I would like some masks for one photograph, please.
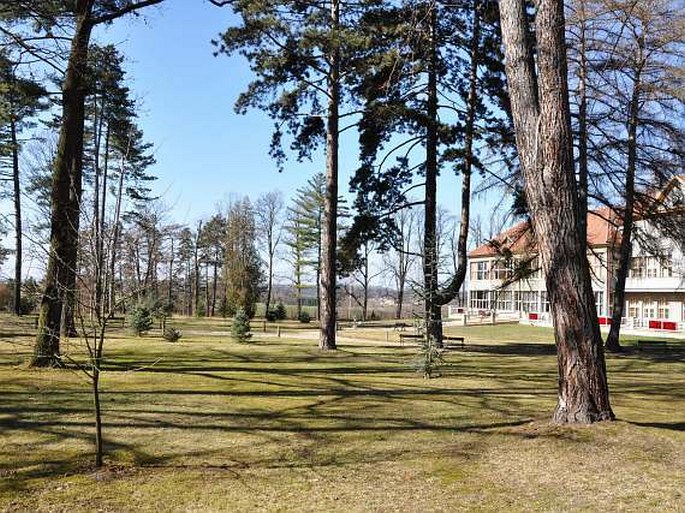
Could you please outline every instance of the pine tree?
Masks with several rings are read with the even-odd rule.
[[[250,318],[246,311],[240,306],[236,311],[232,325],[231,333],[233,339],[240,343],[244,343],[250,340],[252,336],[250,324],[249,320]]]
[[[322,310],[321,315],[320,348],[324,350],[336,349],[336,260],[338,197],[338,163],[340,124],[343,108],[348,100],[346,84],[355,65],[355,59],[367,41],[359,34],[358,18],[367,6],[375,4],[379,0],[363,0],[352,3],[335,0],[320,2],[245,0],[231,3],[242,24],[228,29],[218,45],[219,51],[229,54],[240,53],[248,59],[256,78],[237,102],[236,108],[240,113],[254,107],[268,112],[275,122],[270,154],[281,164],[286,156],[282,143],[285,133],[291,137],[291,147],[300,159],[308,158],[323,143],[326,149],[326,181],[323,218],[320,293]]]
[[[14,289],[14,313],[21,316],[22,256],[22,217],[20,158],[21,145],[19,141],[22,131],[32,126],[36,115],[47,107],[46,99],[47,93],[43,87],[33,80],[18,76],[17,68],[20,63],[13,63],[4,53],[0,53],[0,168],[5,176],[4,167],[9,168],[11,178],[15,220],[14,224],[15,242],[14,250],[15,258]]]
[[[362,165],[351,182],[351,189],[359,191],[355,205],[359,212],[348,235],[348,243],[360,245],[365,238],[377,239],[383,248],[399,246],[392,214],[401,209],[421,204],[424,208],[423,241],[423,273],[425,297],[425,322],[439,347],[442,343],[441,314],[440,307],[455,298],[466,277],[466,255],[470,213],[471,175],[486,170],[481,158],[493,147],[499,146],[505,163],[511,160],[511,132],[506,114],[507,106],[499,45],[498,19],[495,2],[475,0],[464,5],[431,1],[407,1],[383,6],[363,18],[364,32],[372,34],[371,55],[365,61],[370,67],[360,75],[356,90],[365,103],[360,136]],[[447,285],[441,289],[438,282],[437,179],[440,171],[449,167],[462,177],[461,204],[461,222],[458,244],[457,270]],[[424,187],[423,201],[409,201],[405,192],[419,187]],[[417,158],[414,149],[422,145],[426,152]],[[393,157],[397,159],[395,165],[385,166]],[[422,177],[422,183],[416,184],[417,175]]]
[[[52,28],[56,25],[72,28],[71,47],[61,82],[62,94],[62,112],[59,141],[52,178],[50,252],[48,257],[44,296],[41,302],[38,331],[34,351],[33,366],[47,366],[60,365],[59,354],[60,333],[67,306],[74,302],[81,205],[83,185],[83,168],[85,101],[87,90],[88,55],[91,36],[96,26],[112,22],[148,6],[159,3],[163,0],[113,0],[66,2],[56,2],[52,0],[38,0],[34,2],[12,2],[11,7],[4,2],[0,15],[3,19],[15,22],[16,32],[12,34],[12,44],[20,46],[22,52],[33,53],[43,60],[41,52],[31,45],[35,40],[44,43],[52,38]],[[35,32],[28,35],[21,33],[22,28]]]

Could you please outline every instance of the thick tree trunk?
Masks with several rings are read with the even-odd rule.
[[[559,423],[587,423],[614,418],[610,403],[602,343],[596,314],[585,241],[579,236],[578,225],[579,209],[573,162],[564,34],[563,2],[559,0],[539,0],[536,18],[537,69],[533,62],[524,0],[501,0],[500,7],[507,73],[518,150],[524,176],[526,197],[531,210],[533,225],[546,282],[554,327],[559,369],[558,402],[552,419]]]
[[[72,42],[70,57],[62,87],[62,123],[52,179],[50,249],[45,280],[45,289],[40,308],[38,330],[34,351],[32,366],[51,366],[60,365],[60,324],[63,308],[69,308],[66,318],[71,316],[75,290],[80,208],[82,188],[82,165],[84,129],[84,110],[85,92],[84,75],[92,26],[90,18],[91,2],[78,2],[82,9],[77,15],[75,33]]]
[[[435,30],[437,22],[437,8],[434,4],[430,9],[430,34],[429,41],[430,60],[428,74],[427,97],[426,157],[425,167],[424,236],[423,246],[424,304],[424,318],[427,336],[433,339],[436,347],[443,347],[441,309],[435,298],[438,292],[438,261],[436,231],[438,159],[437,153],[438,145],[438,101],[437,78],[437,55]]]
[[[634,82],[629,108],[629,118],[627,123],[628,139],[628,159],[626,172],[624,196],[625,206],[623,212],[623,225],[619,255],[619,262],[615,280],[612,317],[612,321],[605,345],[607,350],[613,352],[623,351],[619,339],[625,301],[625,283],[630,267],[632,252],[632,241],[635,187],[635,177],[637,161],[637,133],[640,98],[640,73],[639,69]]]
[[[339,126],[340,60],[340,50],[336,48],[331,51],[330,60],[330,67],[327,86],[329,98],[327,118],[326,167],[326,190],[324,196],[324,215],[322,235],[322,249],[320,291],[321,316],[320,323],[320,341],[319,346],[321,350],[336,350],[336,262],[337,228],[338,174]],[[340,4],[339,0],[332,0],[330,17],[331,29],[336,30],[339,24],[339,14]]]
[[[10,114],[10,125],[12,152],[13,184],[13,196],[15,220],[15,262],[14,285],[14,313],[19,316],[22,315],[21,300],[22,270],[22,225],[21,202],[20,168],[19,163],[19,147],[17,135],[17,130],[14,113]]]

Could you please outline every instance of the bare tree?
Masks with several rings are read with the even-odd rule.
[[[267,274],[266,295],[265,302],[266,312],[269,312],[271,303],[274,273],[274,261],[281,238],[283,226],[282,216],[284,208],[283,194],[279,191],[273,191],[264,194],[259,197],[255,204],[255,210],[257,234],[262,244],[262,248],[266,254]]]

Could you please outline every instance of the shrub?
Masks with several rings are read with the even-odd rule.
[[[182,337],[182,333],[178,330],[172,327],[166,326],[163,332],[163,337],[165,341],[172,342],[176,342]]]
[[[248,341],[252,335],[248,316],[243,308],[238,308],[234,317],[232,325],[232,338],[238,342],[243,343]]]
[[[309,323],[311,322],[311,318],[310,314],[304,311],[302,311],[299,316],[298,319],[300,323]]]
[[[286,308],[285,307],[282,302],[279,302],[276,307],[274,311],[276,321],[277,320],[285,320],[287,316]]]
[[[152,314],[147,306],[141,305],[137,305],[130,314],[128,325],[135,334],[139,336],[152,328],[153,322]]]
[[[273,322],[277,320],[276,310],[270,310],[265,313],[265,319],[270,322]]]
[[[430,379],[439,376],[438,372],[441,365],[444,364],[444,360],[442,356],[442,351],[436,346],[434,337],[428,335],[423,339],[422,339],[417,360],[417,372],[421,373],[425,379]]]

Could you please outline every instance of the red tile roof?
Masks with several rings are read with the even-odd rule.
[[[503,249],[516,254],[528,252],[534,252],[534,242],[531,230],[527,222],[521,222],[499,234],[493,239],[469,252],[468,256],[472,258],[494,256],[500,255]],[[587,221],[587,230],[588,244],[593,247],[610,245],[616,242],[618,216],[607,207],[588,212]]]

